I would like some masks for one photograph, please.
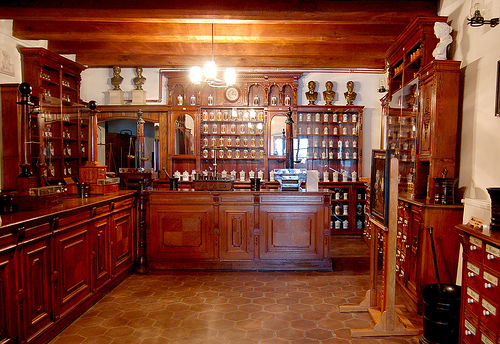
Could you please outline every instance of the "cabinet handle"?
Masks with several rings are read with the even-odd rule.
[[[468,272],[467,276],[471,278],[477,276],[472,272]]]
[[[484,287],[487,289],[488,289],[492,288],[492,284],[490,283],[484,283]]]
[[[469,298],[467,299],[467,303],[472,304],[476,301],[473,300],[475,299]]]
[[[477,246],[474,245],[470,245],[470,250],[473,251],[477,250]]]
[[[488,254],[487,257],[488,260],[494,260],[495,258],[495,256],[491,254]]]
[[[485,316],[489,316],[490,314],[491,313],[487,310],[483,310],[483,315]]]
[[[472,335],[472,332],[468,330],[466,330],[465,333],[466,336],[468,336]]]

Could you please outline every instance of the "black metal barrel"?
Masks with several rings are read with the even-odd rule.
[[[423,324],[424,330],[420,340],[421,344],[453,344],[458,343],[459,331],[461,287],[457,285],[447,284],[428,284],[423,286],[421,290],[424,304]]]

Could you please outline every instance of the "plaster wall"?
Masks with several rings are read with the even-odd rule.
[[[460,153],[459,186],[464,190],[464,197],[489,200],[486,187],[500,186],[500,125],[500,117],[495,117],[495,105],[498,80],[497,66],[500,59],[500,26],[492,28],[488,25],[473,27],[467,25],[467,20],[470,16],[471,0],[441,0],[439,15],[448,16],[449,23],[453,29],[452,35],[454,40],[450,47],[450,59],[462,61],[463,97],[461,105],[462,115]],[[494,0],[482,0],[483,7],[482,14],[485,19],[500,17],[500,1]]]

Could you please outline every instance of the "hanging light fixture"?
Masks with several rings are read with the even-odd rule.
[[[484,18],[481,13],[481,11],[482,7],[480,2],[478,1],[473,0],[472,2],[471,11],[471,17],[466,19],[468,20],[468,24],[473,27],[478,27],[486,24],[486,25],[490,24],[490,27],[494,27],[498,25],[500,21],[500,19],[498,18],[493,18],[489,20],[484,19]]]
[[[224,74],[224,80],[217,78],[217,74],[218,70],[214,60],[214,25],[212,22],[212,47],[211,45],[212,56],[211,60],[207,61],[204,66],[203,70],[198,66],[194,66],[191,68],[190,75],[191,81],[194,83],[199,83],[203,81],[212,87],[225,87],[230,85],[234,85],[236,81],[236,74],[234,68],[227,68]]]

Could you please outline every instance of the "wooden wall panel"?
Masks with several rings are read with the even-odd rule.
[[[90,263],[90,244],[89,223],[84,224],[66,230],[56,237],[55,251],[56,253],[56,271],[58,272],[57,287],[58,316],[63,316],[72,310],[81,303],[83,299],[90,295],[91,272]]]
[[[252,246],[254,214],[252,205],[245,206],[241,205],[236,208],[231,205],[221,205],[219,210],[220,228],[220,260],[244,260],[253,259],[253,251]]]
[[[0,252],[0,343],[5,344],[14,343],[16,336],[16,329],[15,325],[17,317],[17,311],[15,307],[14,297],[15,293],[15,269],[14,254],[13,250],[7,250],[9,251]]]

